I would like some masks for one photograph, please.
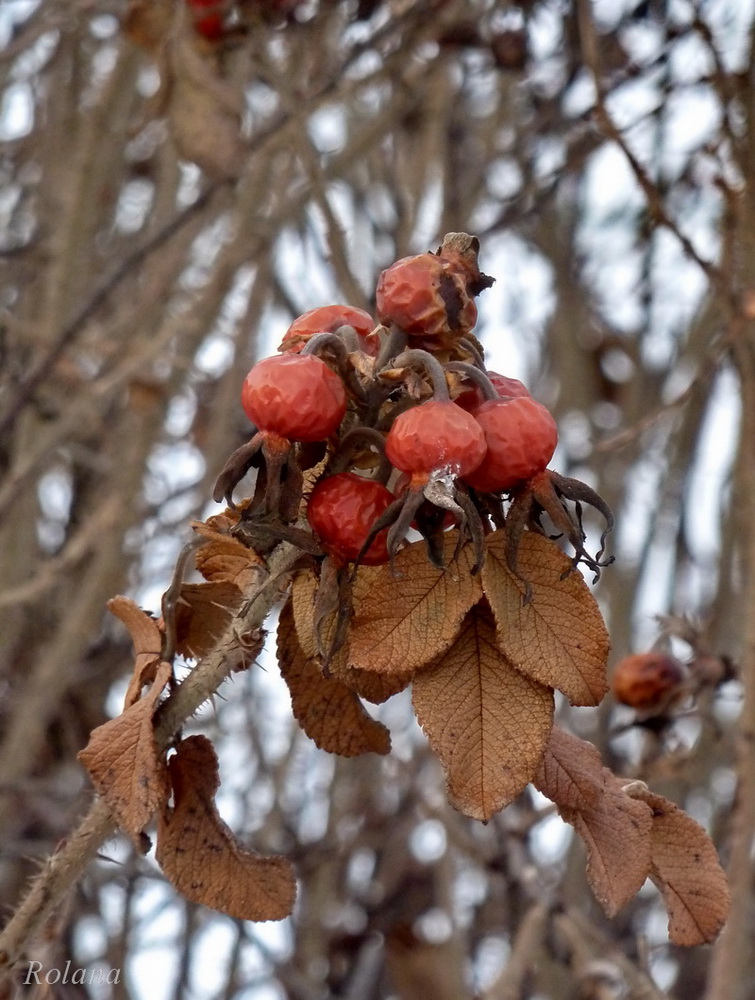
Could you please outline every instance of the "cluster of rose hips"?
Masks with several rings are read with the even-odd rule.
[[[507,527],[509,564],[516,573],[516,551],[525,527],[542,531],[541,517],[544,512],[575,547],[576,557],[599,573],[602,551],[594,559],[585,552],[580,502],[588,502],[604,513],[610,529],[611,515],[603,501],[585,485],[546,469],[558,442],[557,424],[547,408],[535,400],[520,381],[485,370],[481,347],[471,333],[477,319],[476,296],[494,281],[479,271],[477,238],[450,233],[438,250],[400,259],[380,275],[376,291],[377,324],[366,311],[348,306],[324,306],[298,317],[287,331],[276,355],[262,360],[246,375],[241,404],[256,428],[252,439],[230,457],[216,484],[214,499],[232,502],[233,489],[253,465],[258,471],[254,496],[243,504],[238,534],[257,549],[262,541],[289,538],[314,553],[326,554],[339,569],[353,563],[380,564],[393,558],[412,526],[426,539],[430,559],[442,565],[442,533],[455,524],[461,544],[467,539],[475,545],[477,569],[483,564],[485,535],[495,528]],[[303,500],[312,534],[295,527]]]

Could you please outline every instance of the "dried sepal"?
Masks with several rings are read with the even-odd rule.
[[[252,467],[259,467],[261,460],[261,452],[262,438],[259,432],[256,432],[249,441],[235,450],[229,457],[217,477],[212,496],[216,503],[225,502],[229,507],[234,508],[234,504],[232,496],[234,489]]]
[[[507,538],[506,559],[510,569],[525,585],[525,601],[530,597],[529,581],[519,568],[519,549],[525,530],[529,528],[539,533],[543,532],[541,520],[543,513],[547,513],[557,531],[567,539],[576,552],[571,564],[574,570],[581,562],[593,572],[595,582],[600,578],[601,569],[613,562],[613,557],[605,557],[606,538],[614,525],[613,515],[605,501],[590,487],[578,480],[565,477],[549,469],[539,474],[512,491],[512,502],[506,517]],[[592,506],[604,516],[606,525],[600,539],[598,551],[594,557],[585,548],[586,535],[582,523],[582,503]],[[566,501],[574,501],[574,509],[570,508]]]

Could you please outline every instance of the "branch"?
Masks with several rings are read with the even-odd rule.
[[[544,903],[536,903],[531,906],[522,919],[512,944],[511,951],[505,967],[498,978],[481,997],[481,1000],[517,1000],[524,995],[526,980],[537,961],[539,954],[543,947],[550,917],[550,907]]]
[[[740,675],[743,692],[741,709],[737,725],[736,750],[737,789],[729,829],[729,859],[727,872],[731,889],[731,907],[728,921],[714,949],[704,1000],[741,1000],[745,995],[744,988],[751,978],[748,972],[753,951],[752,886],[752,845],[755,840],[755,615],[751,614],[755,603],[755,525],[752,518],[752,500],[755,490],[755,464],[752,459],[755,448],[755,348],[743,338],[733,352],[741,381],[742,419],[733,494],[731,504],[736,535],[740,541],[740,577],[739,607],[742,612],[742,651],[740,659]]]
[[[220,181],[208,186],[196,200],[142,246],[127,256],[111,276],[103,284],[74,318],[60,331],[51,348],[32,370],[18,388],[17,394],[0,423],[0,437],[12,429],[19,414],[36,389],[46,378],[68,346],[107,302],[113,293],[131,273],[208,205],[218,189],[223,186]]]
[[[656,986],[650,977],[625,955],[621,949],[606,935],[601,932],[587,917],[575,908],[570,907],[554,917],[554,927],[557,935],[569,951],[572,968],[580,984],[587,993],[588,984],[592,988],[589,995],[597,998],[622,996],[632,1000],[667,1000],[666,994]]]
[[[214,650],[198,664],[156,712],[154,722],[156,738],[163,749],[167,749],[177,732],[218,689],[238,662],[233,653],[238,647],[239,637],[261,627],[286,586],[288,574],[300,556],[300,550],[288,543],[281,543],[269,557],[267,577],[262,584],[246,593],[241,612],[231,622]],[[39,931],[83,874],[103,843],[114,834],[115,828],[107,805],[101,800],[96,800],[76,830],[47,861],[32,882],[27,894],[0,935],[0,970],[9,971],[20,959],[29,942]]]
[[[714,286],[718,288],[725,299],[727,287],[722,273],[716,265],[700,256],[689,238],[682,232],[667,210],[659,189],[629,146],[623,134],[615,122],[606,105],[606,92],[601,67],[600,48],[592,13],[592,0],[577,0],[577,14],[584,62],[591,74],[596,92],[594,117],[602,133],[617,144],[624,154],[646,199],[649,212],[656,224],[663,226],[673,233],[680,243],[685,254],[700,267]]]

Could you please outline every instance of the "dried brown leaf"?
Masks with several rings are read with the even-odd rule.
[[[134,667],[125,698],[124,707],[127,708],[138,701],[143,687],[152,684],[155,679],[158,666],[161,660],[162,634],[157,621],[130,599],[123,596],[116,596],[107,602],[108,609],[127,627],[134,646],[135,658]]]
[[[599,752],[593,744],[571,734],[558,726],[554,726],[543,757],[533,780],[535,787],[560,808],[586,809],[595,805],[605,786],[605,773]]]
[[[366,700],[378,704],[406,688],[411,681],[411,672],[386,675],[353,667],[349,661],[349,642],[332,658],[328,669],[331,676],[341,681]],[[317,580],[312,570],[304,570],[296,574],[292,588],[292,604],[297,635],[304,655],[311,660],[318,660],[315,635],[315,597],[317,589]],[[377,567],[360,567],[354,587],[354,600],[358,601],[368,592],[375,575],[379,571]],[[322,633],[326,644],[332,636],[336,623],[336,615],[332,615],[322,624]]]
[[[234,584],[220,580],[212,582],[182,585],[175,611],[176,651],[184,656],[198,659],[208,654],[225,631],[242,601],[242,593]]]
[[[505,533],[497,530],[488,539],[488,554],[482,573],[483,588],[496,616],[500,648],[516,667],[544,684],[560,689],[574,705],[597,705],[608,690],[606,666],[610,645],[608,633],[596,602],[580,573],[572,570],[572,562],[553,541],[535,532],[525,531],[518,552],[518,569],[532,586],[532,599],[523,604],[524,585],[505,564]]]
[[[296,632],[292,602],[287,602],[279,617],[277,650],[281,674],[289,688],[294,716],[305,733],[321,749],[349,757],[368,752],[386,754],[390,752],[390,737],[387,729],[368,714],[355,692],[339,679],[324,677],[318,662],[303,651]]]
[[[222,581],[234,584],[242,590],[246,587],[250,580],[255,578],[264,567],[264,561],[251,549],[243,544],[236,538],[215,529],[203,522],[194,522],[192,526],[196,533],[206,538],[207,542],[196,551],[195,558],[196,570],[209,582],[218,582]]]
[[[413,683],[413,703],[419,721],[446,772],[449,798],[454,806],[469,816],[486,821],[518,795],[533,777],[540,761],[551,730],[553,711],[553,691],[519,672],[508,662],[497,647],[494,617],[484,599],[468,613],[454,643],[427,667],[416,674]]]
[[[445,569],[439,569],[429,562],[424,542],[413,543],[400,551],[395,560],[395,575],[389,565],[380,567],[368,594],[356,602],[350,637],[350,662],[354,667],[387,673],[406,673],[421,668],[449,647],[456,637],[465,615],[482,595],[479,577],[470,575],[475,553],[470,545],[463,546],[457,561],[451,562],[459,538],[456,530],[444,534]]]
[[[572,824],[586,845],[588,857],[587,876],[591,889],[608,916],[612,917],[638,892],[651,872],[651,839],[652,811],[646,804],[627,795],[614,775],[605,768],[605,784],[603,792],[594,805],[584,809],[560,809],[562,818]]]
[[[165,759],[155,739],[152,720],[160,695],[172,675],[172,666],[163,660],[157,668],[155,679],[148,693],[141,699],[125,709],[121,715],[94,729],[87,745],[79,754],[79,759],[87,770],[97,792],[107,803],[118,825],[135,841],[151,820],[154,814],[168,801],[169,789]]]
[[[348,687],[361,698],[373,704],[381,704],[396,694],[406,689],[409,685],[413,675],[400,673],[388,675],[365,670],[347,665],[342,669],[338,661],[330,666],[330,674]]]
[[[162,648],[162,636],[157,621],[141,608],[132,600],[123,596],[116,596],[107,602],[108,609],[125,625],[128,630],[134,646],[134,651],[137,657],[141,655],[159,656]]]
[[[702,827],[674,803],[652,792],[638,781],[627,789],[631,796],[638,798],[652,809],[652,866],[650,877],[661,892],[669,914],[668,930],[671,941],[676,945],[691,946],[712,942],[721,930],[728,914],[730,894],[726,876],[719,862],[715,847]]]
[[[211,742],[205,736],[195,735],[179,742],[176,754],[169,760],[170,778],[173,790],[173,809],[164,810],[158,821],[156,857],[166,876],[177,890],[190,900],[220,911],[236,919],[262,921],[283,919],[291,913],[296,896],[296,884],[293,870],[287,859],[279,856],[263,857],[242,846],[218,813],[214,798],[220,784],[217,758]]]

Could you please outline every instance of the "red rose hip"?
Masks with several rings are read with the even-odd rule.
[[[356,559],[375,521],[394,500],[393,494],[380,482],[362,477],[350,471],[325,477],[317,483],[309,499],[307,510],[307,516],[312,529],[328,552],[346,561],[352,561]],[[378,565],[388,561],[387,538],[388,530],[384,529],[378,533],[363,556],[361,562],[368,565]]]
[[[347,404],[346,394],[341,378],[316,355],[290,355],[286,354],[266,358],[257,363],[247,375],[242,388],[242,405],[248,417],[260,430],[276,434],[291,441],[312,442],[325,440],[337,430],[345,413]]]
[[[520,380],[490,371],[485,373],[500,397],[509,397],[530,396],[529,390]],[[467,384],[453,401],[472,414],[486,400],[480,387],[473,384]]]
[[[529,396],[486,401],[474,411],[474,417],[484,433],[487,449],[484,459],[472,473],[464,476],[466,482],[480,492],[498,492],[510,489],[545,470],[553,455],[558,441],[558,426],[547,408]]]
[[[431,400],[398,415],[386,439],[386,456],[396,468],[413,476],[428,474],[447,469],[452,476],[467,476],[482,462],[487,447],[482,429],[475,418],[452,402]]]
[[[278,349],[290,353],[299,353],[310,338],[319,333],[333,333],[342,326],[350,326],[356,331],[363,351],[373,356],[377,354],[379,347],[379,339],[374,332],[376,325],[371,315],[362,309],[346,305],[335,304],[314,308],[295,319],[287,331]]]
[[[633,654],[625,657],[616,664],[611,679],[612,690],[617,700],[636,709],[649,710],[664,706],[682,686],[687,676],[687,669],[682,662],[668,655],[658,652],[649,652],[641,654]]]
[[[465,278],[459,269],[448,261],[432,253],[425,253],[400,259],[380,274],[376,291],[376,303],[378,318],[386,325],[395,324],[410,337],[422,338],[423,346],[447,347],[470,332],[477,320],[477,307],[468,290]]]
[[[224,0],[185,0],[186,4],[190,9],[193,20],[193,27],[196,32],[211,41],[218,41],[224,34],[223,16]]]

